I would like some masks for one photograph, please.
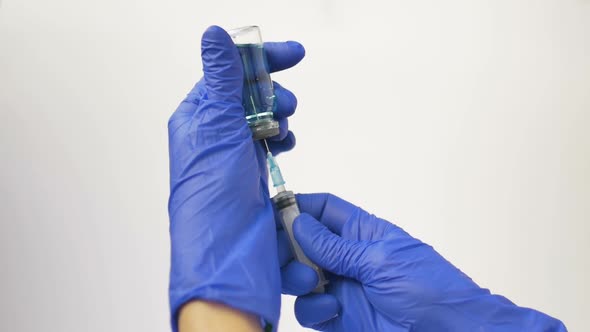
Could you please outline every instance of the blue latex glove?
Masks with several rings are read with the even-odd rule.
[[[303,326],[325,331],[454,331],[566,331],[564,325],[559,321],[535,310],[518,307],[504,297],[493,295],[486,289],[481,288],[466,275],[447,261],[430,246],[414,238],[398,227],[330,194],[298,195],[298,203],[302,214],[296,220],[294,226],[295,237],[308,257],[326,270],[332,272],[326,294],[301,295],[296,301],[295,310],[296,317]],[[315,280],[311,269],[300,264],[288,270],[283,269],[283,279],[289,281],[288,293],[300,294],[313,288]],[[284,265],[289,261],[288,253],[283,252],[281,260]]]
[[[169,205],[171,248],[171,263],[169,297],[173,330],[177,331],[177,316],[182,305],[193,299],[203,299],[223,303],[237,309],[256,315],[276,328],[280,310],[280,273],[277,252],[277,241],[273,210],[269,197],[265,154],[260,142],[254,142],[242,106],[242,67],[239,54],[229,35],[220,27],[210,27],[202,37],[202,57],[204,78],[199,81],[169,120],[170,183],[171,189]],[[268,143],[275,154],[294,148],[294,135],[287,129],[287,119],[295,110],[296,100],[293,94],[276,84],[277,107],[275,115],[280,124],[280,134]],[[278,71],[293,66],[303,58],[305,51],[297,42],[265,43],[265,49],[271,71]]]

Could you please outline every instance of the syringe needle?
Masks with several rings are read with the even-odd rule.
[[[266,151],[267,153],[271,151],[270,150],[267,142],[266,139],[263,139],[264,144],[266,148]]]

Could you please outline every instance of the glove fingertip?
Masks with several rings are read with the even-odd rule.
[[[210,26],[203,34],[201,42],[201,56],[202,60],[205,84],[209,98],[239,103],[241,100],[242,78],[243,74],[238,51],[228,33],[222,28],[218,26]]]
[[[289,41],[287,42],[264,42],[264,48],[266,53],[270,71],[275,72],[283,70],[292,67],[301,61],[305,55],[305,49],[300,43],[293,41]]]
[[[296,139],[292,131],[288,131],[286,136],[283,140],[279,141],[268,140],[267,142],[269,146],[271,151],[275,156],[281,153],[286,152],[291,150],[295,147],[296,143]]]
[[[292,92],[284,88],[277,83],[273,82],[276,99],[276,109],[274,113],[274,118],[279,119],[286,118],[292,116],[295,112],[298,103],[297,98]]]
[[[295,316],[300,324],[305,327],[313,327],[326,322],[338,316],[341,310],[341,306],[337,298],[329,294],[312,294],[298,297],[294,307],[295,311]]]
[[[225,30],[219,26],[215,25],[212,25],[208,27],[203,34],[203,36],[205,36],[209,34],[218,34],[222,32],[225,32]]]
[[[318,277],[316,272],[305,264],[293,261],[281,269],[281,277],[283,292],[292,295],[302,295],[310,293],[315,288],[318,283]]]
[[[203,34],[201,39],[201,43],[202,51],[206,50],[210,47],[216,45],[233,45],[231,38],[226,31],[222,28],[216,25],[212,25],[205,30]]]
[[[306,51],[303,45],[300,43],[296,41],[288,41],[286,42],[293,51],[293,52],[299,59],[303,59],[305,57]]]

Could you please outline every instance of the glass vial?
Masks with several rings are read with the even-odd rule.
[[[274,91],[260,31],[259,26],[248,26],[227,31],[239,50],[243,67],[244,74],[244,78],[242,98],[242,104],[245,110],[245,115],[253,134],[253,139],[258,140],[268,138],[279,134],[279,125],[273,116],[276,105],[276,98]]]

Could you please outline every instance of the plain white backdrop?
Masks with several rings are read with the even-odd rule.
[[[302,192],[330,191],[398,224],[430,244],[479,283],[523,306],[533,307],[563,320],[571,331],[588,330],[590,288],[590,0],[411,1],[368,1],[304,0],[297,1],[3,0],[0,4],[0,286],[0,331],[162,331],[169,330],[167,296],[169,257],[167,202],[168,190],[167,119],[200,75],[200,37],[207,25],[216,24],[227,28],[259,24],[266,40],[298,40],[306,46],[307,56],[297,68],[272,76],[299,97],[299,108],[289,124],[299,140],[295,150],[278,158],[291,189]],[[292,314],[293,298],[283,297],[281,331],[302,331]]]

